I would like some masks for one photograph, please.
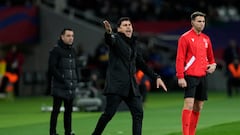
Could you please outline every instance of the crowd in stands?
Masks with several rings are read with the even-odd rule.
[[[19,79],[22,74],[22,66],[24,62],[24,54],[20,51],[16,45],[9,45],[7,48],[9,49],[5,52],[4,52],[1,47],[0,65],[0,94],[11,93],[15,93],[12,95],[17,96],[21,95],[20,94],[19,91],[19,87],[20,79]]]
[[[176,20],[189,19],[188,16],[194,11],[198,10],[207,13],[210,19],[214,21],[239,21],[239,14],[240,6],[238,0],[220,0],[216,1],[204,0],[195,1],[189,0],[130,0],[132,1],[126,0],[86,0],[88,1],[82,0],[68,0],[68,5],[75,8],[79,10],[98,17],[103,18],[114,21],[121,16],[130,16],[134,21],[143,20],[151,21],[162,20]]]
[[[237,42],[235,42],[237,41],[232,39],[232,40],[229,41],[229,43],[224,50],[223,57],[223,59],[225,63],[225,70],[226,68],[225,74],[227,78],[227,96],[232,97],[233,93],[233,89],[235,89],[236,93],[239,91],[235,88],[239,88],[240,86],[240,61],[239,63],[240,55],[240,49]]]
[[[140,20],[148,21],[169,20],[173,21],[190,19],[187,17],[194,11],[198,10],[206,13],[210,21],[218,21],[223,22],[236,21],[240,20],[239,10],[240,12],[240,3],[236,0],[220,0],[216,1],[204,0],[195,1],[189,0],[86,0],[88,1],[82,0],[55,0],[54,2],[50,0],[42,0],[42,2],[48,1],[51,3],[55,3],[55,6],[59,4],[64,8],[72,7],[77,10],[88,16],[95,16],[95,17],[107,19],[111,21],[116,21],[119,17],[124,16],[128,16],[134,21],[142,21]],[[19,5],[28,5],[36,2],[38,0],[1,0],[0,5],[14,6]],[[61,5],[63,4],[66,6]]]
[[[88,1],[82,0],[55,0],[55,7],[58,3],[65,4],[64,8],[72,7],[79,11],[80,11],[87,15],[107,19],[111,21],[116,21],[119,17],[124,16],[129,16],[132,20],[137,21],[144,20],[144,21],[173,20],[175,21],[180,20],[184,20],[189,19],[188,16],[194,11],[198,10],[206,13],[210,21],[218,21],[223,22],[236,21],[240,20],[239,10],[240,12],[240,3],[236,0],[220,0],[216,1],[204,0],[195,1],[189,0],[86,0]],[[0,5],[14,6],[19,5],[27,5],[35,3],[38,0],[1,0]],[[50,0],[41,0],[45,2]]]

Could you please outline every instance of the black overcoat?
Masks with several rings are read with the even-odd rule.
[[[136,96],[140,96],[140,92],[137,85],[135,75],[136,69],[140,69],[147,75],[155,81],[159,75],[157,74],[151,69],[147,66],[137,45],[136,39],[134,36],[131,38],[126,37],[123,33],[115,33],[109,34],[105,33],[105,41],[106,43],[109,47],[109,60],[108,67],[106,75],[106,81],[104,90],[104,94],[114,94],[122,96],[128,96],[130,90],[132,90],[134,95]]]
[[[59,40],[58,44],[50,51],[49,62],[49,72],[51,76],[51,93],[53,96],[60,97],[66,99],[73,99],[75,95],[75,91],[77,84],[79,81],[79,72],[77,66],[76,52],[72,46],[73,45],[68,45],[64,44],[62,40]]]

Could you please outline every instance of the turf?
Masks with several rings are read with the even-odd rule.
[[[50,112],[41,112],[41,106],[46,105],[51,105],[51,97],[23,97],[13,100],[15,101],[0,100],[0,135],[48,135]],[[182,98],[182,93],[173,93],[169,92],[167,93],[157,92],[148,94],[147,101],[144,105],[143,135],[181,135],[181,123],[180,118],[183,99]],[[237,95],[232,98],[227,98],[224,92],[211,92],[209,96],[209,101],[205,102],[204,108],[201,114],[198,128],[197,135],[236,135],[240,133],[239,127],[240,123],[240,110],[239,106],[240,102],[240,95]],[[73,129],[77,135],[90,135],[101,113],[99,112],[73,112]],[[108,125],[105,130],[103,135],[131,135],[131,117],[128,111],[118,112]],[[64,134],[63,125],[63,113],[61,113],[58,120],[58,132],[62,135]]]

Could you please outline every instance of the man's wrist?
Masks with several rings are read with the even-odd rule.
[[[109,34],[113,33],[112,32],[112,31],[113,30],[109,29],[105,31]]]
[[[159,75],[157,75],[156,79],[161,79],[161,76]]]

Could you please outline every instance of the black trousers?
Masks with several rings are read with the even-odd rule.
[[[101,135],[103,131],[108,123],[112,118],[116,112],[118,107],[122,100],[123,101],[128,105],[126,106],[128,106],[132,116],[132,135],[141,135],[142,133],[142,127],[143,113],[142,100],[140,96],[139,97],[135,96],[123,97],[116,95],[107,95],[106,98],[106,107],[103,114],[100,117],[97,124],[95,129],[92,135]]]
[[[234,86],[236,87],[240,87],[240,79],[238,78],[229,77],[227,81],[227,94],[230,98],[232,95],[232,90]],[[238,92],[237,89],[236,92]]]
[[[6,88],[9,82],[9,81],[8,77],[4,76],[2,79],[2,83],[1,81],[0,85],[1,83],[0,88],[0,93],[5,93],[6,92]],[[13,93],[14,91],[14,96],[19,96],[19,78],[14,84],[14,88]]]
[[[5,90],[9,81],[9,80],[5,75],[2,79],[1,83],[0,84],[1,84],[0,87],[0,91],[1,93],[5,93],[6,91]]]
[[[53,109],[51,113],[50,124],[50,135],[52,135],[56,134],[57,119],[60,111],[60,108],[63,101],[64,103],[64,109],[65,107],[64,116],[64,123],[65,135],[70,135],[72,130],[72,111],[73,103],[73,99],[65,99],[58,97],[53,97]]]

